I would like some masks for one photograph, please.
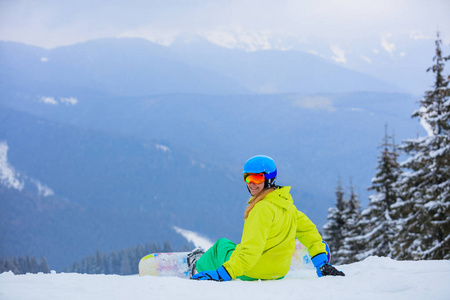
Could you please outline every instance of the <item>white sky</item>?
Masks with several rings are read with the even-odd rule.
[[[49,48],[105,37],[140,37],[170,41],[176,35],[182,33],[244,32],[269,33],[305,42],[312,40],[341,41],[370,37],[379,38],[388,34],[413,34],[434,38],[436,31],[440,30],[444,43],[448,43],[450,34],[450,0],[275,0],[217,0],[213,1],[201,0],[120,0],[110,0],[106,1],[84,0],[69,1],[61,0],[0,0],[0,40],[16,41]]]

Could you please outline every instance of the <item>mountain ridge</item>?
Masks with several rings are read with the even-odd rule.
[[[140,96],[169,93],[238,94],[259,93],[308,93],[320,91],[325,92],[378,91],[389,92],[402,90],[388,83],[331,63],[316,56],[298,51],[274,51],[246,52],[215,47],[196,48],[189,52],[184,46],[164,47],[142,39],[120,38],[122,39],[102,39],[46,50],[30,46],[34,53],[32,59],[22,51],[16,52],[8,48],[25,47],[16,43],[0,42],[0,58],[7,71],[0,72],[1,79],[5,82],[2,93],[12,81],[24,92],[28,90],[33,94],[47,95],[51,90],[76,96],[85,90],[91,94],[102,94],[112,96]],[[29,65],[19,64],[13,68],[10,63],[18,60],[27,61]],[[206,48],[211,49],[205,53]]]

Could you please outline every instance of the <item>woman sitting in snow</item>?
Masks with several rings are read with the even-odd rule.
[[[252,197],[245,212],[245,220],[241,243],[237,245],[228,239],[219,239],[206,253],[201,249],[196,249],[187,256],[192,279],[203,280],[228,281],[237,278],[244,280],[259,280],[281,279],[289,272],[291,257],[295,250],[295,236],[307,248],[317,271],[318,276],[336,275],[345,276],[343,272],[336,270],[329,262],[329,249],[327,245],[322,239],[315,225],[310,221],[306,215],[296,209],[289,191],[291,187],[283,187],[275,185],[277,171],[275,163],[270,157],[261,155],[250,158],[244,165],[244,179]]]

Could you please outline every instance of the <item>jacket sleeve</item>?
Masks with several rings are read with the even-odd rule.
[[[244,274],[244,272],[250,270],[255,266],[262,254],[270,231],[275,213],[271,204],[265,201],[261,201],[254,207],[245,221],[241,241],[238,245],[228,261],[224,263],[224,266],[232,278],[235,278]]]
[[[325,244],[324,244],[321,236],[317,229],[315,224],[303,213],[297,210],[297,229],[296,236],[299,241],[307,248],[311,257],[313,257],[321,253],[327,253]]]

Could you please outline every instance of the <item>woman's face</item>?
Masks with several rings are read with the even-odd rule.
[[[261,184],[256,184],[252,182],[248,183],[247,182],[247,186],[250,191],[251,195],[254,196],[256,195],[263,190],[264,186],[264,182],[260,183]]]

